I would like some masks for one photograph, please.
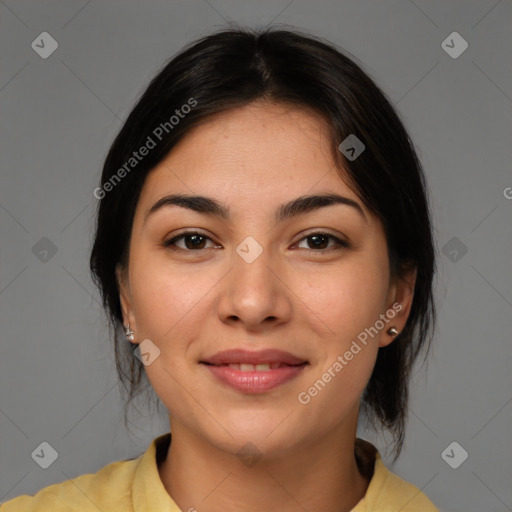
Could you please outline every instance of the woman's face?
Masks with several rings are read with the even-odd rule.
[[[413,280],[394,283],[390,277],[386,241],[382,225],[340,177],[332,159],[326,125],[321,118],[307,110],[267,103],[253,104],[221,114],[191,131],[147,177],[137,207],[133,224],[127,273],[118,273],[125,324],[129,322],[135,333],[135,343],[145,341],[141,351],[148,354],[145,368],[153,388],[170,412],[171,430],[189,432],[232,454],[249,442],[268,456],[307,445],[328,435],[355,434],[360,397],[370,377],[379,348],[394,339],[386,332],[390,325],[402,330],[409,310]],[[200,212],[191,205],[208,206],[205,200],[176,204],[161,199],[175,194],[206,197],[226,210],[222,217],[212,207]],[[282,207],[308,195],[341,195],[341,202],[312,201],[299,203],[300,207]],[[230,356],[216,353],[233,350]],[[186,232],[201,233],[183,236]]]

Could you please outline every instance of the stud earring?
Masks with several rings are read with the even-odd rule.
[[[387,331],[388,334],[392,336],[395,336],[399,334],[398,330],[394,327],[390,327]]]
[[[126,328],[125,333],[126,338],[130,341],[134,341],[134,331],[130,329],[129,323]]]

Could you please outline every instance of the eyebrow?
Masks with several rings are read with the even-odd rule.
[[[320,194],[301,196],[291,201],[280,206],[276,212],[275,219],[276,222],[282,222],[293,217],[323,208],[337,204],[345,205],[351,207],[357,211],[367,223],[368,221],[360,204],[349,198],[333,193]],[[229,208],[213,198],[199,195],[172,194],[163,197],[156,202],[149,210],[146,214],[144,222],[153,213],[167,206],[177,206],[191,210],[200,213],[215,216],[228,221],[230,217]]]

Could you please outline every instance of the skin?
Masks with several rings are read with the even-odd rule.
[[[369,212],[335,167],[330,150],[327,127],[321,117],[308,109],[260,101],[216,116],[191,131],[147,177],[137,206],[131,235],[128,267],[116,269],[124,320],[135,332],[135,344],[149,338],[161,353],[145,370],[153,388],[168,410],[173,439],[166,459],[158,469],[165,488],[182,510],[218,511],[311,510],[322,512],[351,510],[365,495],[369,482],[358,472],[354,452],[360,397],[370,377],[379,349],[394,340],[386,331],[391,325],[402,331],[411,306],[415,277],[414,270],[399,280],[391,279],[385,235],[381,221]],[[235,348],[255,349],[276,348],[296,354],[310,363],[297,378],[258,396],[239,392],[218,381],[199,361],[220,351]],[[306,406],[297,401],[298,393],[308,390],[364,330],[374,324],[397,301],[403,308]],[[360,203],[364,217],[351,207],[339,204],[321,208],[276,224],[274,215],[280,205],[305,194],[334,192]],[[171,192],[210,196],[230,207],[229,221],[174,205],[162,208],[145,218],[152,205]],[[250,264],[234,250],[248,236],[252,236],[264,251]],[[175,250],[162,244],[186,229],[203,231],[197,250],[189,238],[176,240]],[[236,453],[249,441],[262,457],[252,467],[242,463]],[[350,248],[338,247],[334,239],[325,239],[319,250],[310,236],[323,231],[350,243]]]

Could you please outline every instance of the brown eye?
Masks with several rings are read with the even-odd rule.
[[[175,249],[179,249],[187,251],[191,251],[205,249],[205,242],[211,239],[203,233],[197,232],[185,232],[171,239],[164,242],[163,245],[168,248]],[[180,246],[176,243],[182,240],[182,238],[184,242],[184,246]]]
[[[344,241],[333,235],[326,233],[313,233],[308,235],[299,241],[299,244],[306,240],[310,247],[305,248],[311,252],[326,252],[325,249],[348,248],[350,247],[348,242]],[[335,243],[333,245],[329,246],[329,241],[333,241]]]

